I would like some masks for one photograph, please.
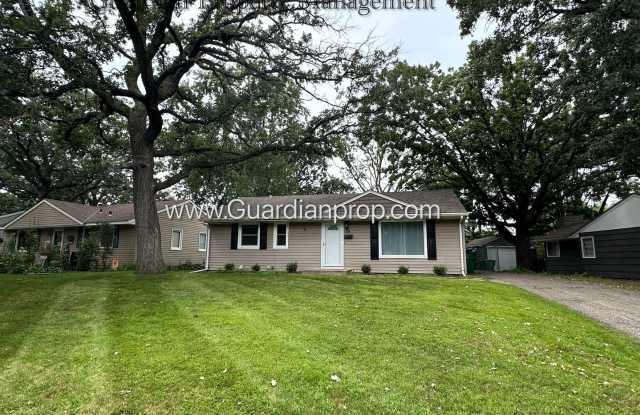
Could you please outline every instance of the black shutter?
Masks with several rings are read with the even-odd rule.
[[[428,260],[437,260],[436,231],[436,224],[435,220],[426,220],[427,235],[428,255]]]
[[[259,226],[260,239],[259,248],[261,250],[266,250],[267,248],[267,232],[268,224],[266,223],[260,223]]]
[[[237,250],[238,244],[238,224],[234,222],[231,226],[231,244],[230,249],[233,250]]]
[[[379,242],[378,221],[370,223],[370,256],[371,260],[379,260]]]

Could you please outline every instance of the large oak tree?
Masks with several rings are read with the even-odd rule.
[[[395,153],[392,161],[398,178],[409,178],[409,187],[427,187],[447,183],[461,190],[478,217],[490,224],[506,239],[516,245],[518,266],[532,268],[529,250],[531,236],[541,223],[549,222],[549,215],[566,196],[580,192],[584,184],[579,178],[589,174],[592,178],[606,173],[614,156],[600,153],[601,144],[610,139],[611,124],[601,118],[597,107],[590,113],[588,103],[596,98],[591,91],[573,83],[573,77],[564,75],[575,68],[564,51],[549,52],[548,48],[530,44],[524,53],[513,55],[486,55],[472,47],[468,63],[457,71],[444,72],[438,67],[413,67],[403,63],[390,71],[385,71],[372,82],[360,122],[362,136],[373,136],[383,143],[393,143]]]
[[[227,167],[267,152],[298,150],[324,143],[335,134],[331,126],[347,110],[334,107],[307,121],[299,135],[262,134],[262,139],[254,139],[254,131],[224,128],[227,120],[233,120],[235,109],[261,94],[253,85],[256,81],[282,85],[289,81],[311,93],[315,83],[338,83],[370,73],[370,62],[381,62],[380,56],[371,60],[357,49],[338,41],[316,41],[311,34],[329,30],[339,39],[340,28],[333,25],[319,9],[300,1],[254,2],[249,0],[204,2],[200,9],[195,5],[183,9],[184,2],[176,0],[114,0],[115,10],[90,1],[73,2],[54,0],[33,6],[28,0],[21,0],[14,4],[4,2],[0,18],[0,41],[9,46],[12,59],[21,62],[37,57],[47,62],[47,67],[38,74],[38,84],[48,85],[35,91],[52,96],[63,96],[69,91],[88,93],[95,103],[91,112],[76,114],[78,119],[117,119],[126,126],[129,143],[129,167],[132,171],[137,235],[137,267],[140,272],[159,272],[162,267],[159,223],[154,201],[157,193],[187,178],[194,169]],[[157,161],[169,164],[170,175],[158,178]],[[205,132],[204,127],[214,127],[210,133]],[[23,93],[26,98],[34,91]]]

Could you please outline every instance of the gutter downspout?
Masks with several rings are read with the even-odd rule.
[[[460,247],[461,264],[462,276],[465,277],[467,276],[466,263],[465,241],[464,236],[463,224],[465,221],[465,217],[461,217],[460,220],[459,225]]]
[[[209,270],[209,261],[210,247],[211,241],[210,243],[211,225],[207,223],[207,244],[206,251],[205,266],[205,270]]]

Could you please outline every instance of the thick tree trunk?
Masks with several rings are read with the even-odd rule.
[[[133,157],[134,205],[136,228],[136,259],[137,271],[141,273],[158,273],[163,271],[163,261],[161,249],[161,236],[155,196],[153,144],[146,141],[139,125],[133,125],[131,118],[129,130]]]
[[[530,238],[528,234],[522,235],[518,233],[516,236],[515,246],[516,250],[516,258],[518,267],[524,269],[533,270],[534,266],[534,259],[532,256],[530,248]]]

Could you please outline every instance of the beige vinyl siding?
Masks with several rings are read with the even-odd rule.
[[[178,219],[169,219],[165,211],[160,211],[159,215],[161,234],[161,244],[164,261],[166,265],[180,265],[189,262],[193,264],[205,264],[206,251],[198,251],[198,236],[200,232],[207,232],[207,225],[202,221],[185,217]],[[182,228],[183,232],[182,239],[182,250],[171,250],[171,232],[173,228]]]
[[[460,230],[458,221],[436,221],[436,251],[437,260],[430,260],[422,258],[383,258],[376,260],[370,260],[370,223],[360,222],[354,222],[349,225],[353,239],[346,239],[344,255],[345,261],[345,269],[359,272],[363,264],[370,264],[372,273],[397,273],[399,266],[407,266],[411,273],[432,273],[434,266],[446,266],[449,274],[461,274]]]
[[[119,239],[118,248],[114,248],[112,251],[112,258],[117,259],[119,266],[131,264],[135,264],[136,258],[135,252],[136,250],[136,245],[135,226],[119,225]]]
[[[58,227],[71,226],[79,226],[79,224],[45,202],[41,204],[6,228],[11,229],[40,228]]]
[[[287,263],[297,262],[299,271],[321,271],[321,225],[317,223],[290,223],[288,249],[273,249],[273,224],[269,224],[267,234],[268,241],[267,250],[230,249],[231,225],[212,225],[211,230],[209,269],[222,269],[226,263],[234,263],[236,267],[242,266],[246,268],[258,263],[265,270],[272,266],[276,269],[284,269]],[[450,274],[461,274],[460,232],[459,221],[437,221],[436,226],[437,260],[432,261],[421,258],[394,259],[387,258],[374,261],[370,259],[370,226],[368,222],[349,222],[348,227],[353,239],[344,239],[344,269],[359,272],[363,264],[370,264],[373,273],[396,273],[400,266],[407,266],[411,273],[432,273],[434,266],[446,266]]]
[[[288,249],[273,249],[273,234],[274,228],[273,224],[269,224],[267,232],[267,250],[240,249],[234,250],[230,249],[231,225],[217,225],[211,226],[210,257],[209,269],[222,269],[226,263],[234,263],[236,267],[242,265],[246,268],[258,263],[265,271],[272,266],[278,270],[284,270],[288,263],[297,262],[299,271],[307,271],[320,270],[320,264],[321,228],[319,223],[290,223],[289,228],[289,234]]]

